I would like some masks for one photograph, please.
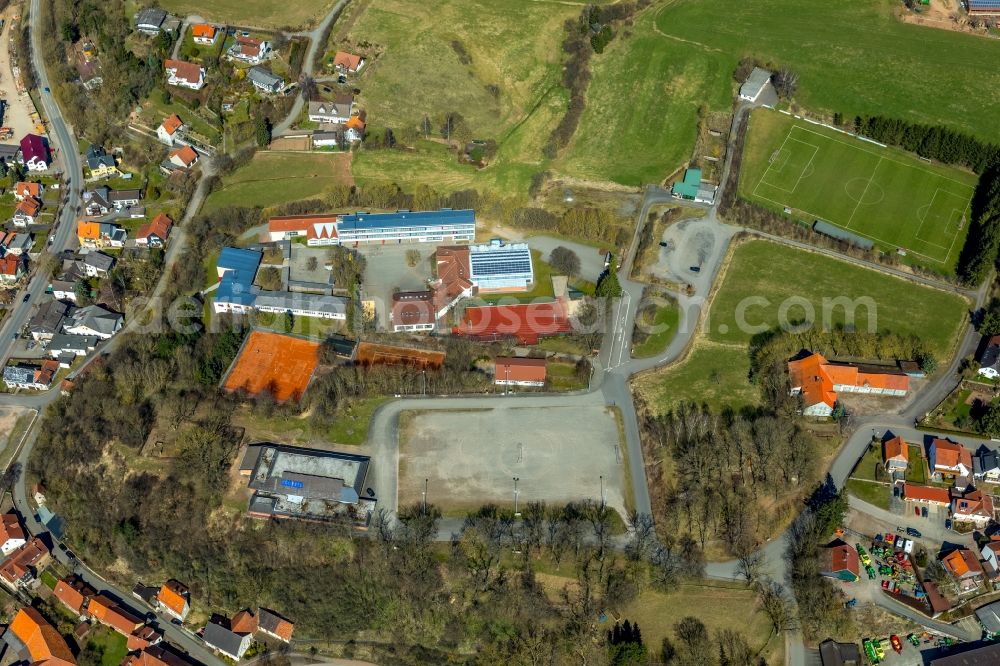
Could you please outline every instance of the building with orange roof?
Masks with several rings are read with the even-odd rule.
[[[291,640],[294,629],[294,624],[288,620],[274,612],[263,608],[258,608],[258,627],[259,631],[269,636],[287,643]]]
[[[402,291],[392,294],[392,302],[389,319],[393,332],[410,332],[431,331],[436,328],[437,318],[434,303],[434,292],[430,290],[423,291]]]
[[[28,257],[25,253],[19,255],[11,253],[0,258],[0,282],[8,283],[14,283],[23,276],[27,269],[27,261]]]
[[[100,222],[80,220],[77,225],[77,231],[78,241],[81,247],[97,247],[101,237],[100,230]]]
[[[905,396],[909,389],[909,376],[899,372],[887,372],[882,369],[852,364],[833,364],[817,352],[805,357],[788,363],[790,394],[803,396],[803,415],[827,417],[832,414],[839,392],[896,396]]]
[[[79,577],[74,575],[62,579],[58,581],[53,591],[54,596],[70,610],[78,616],[82,615],[87,602],[97,592],[92,587]]]
[[[341,51],[335,53],[333,64],[336,69],[348,73],[356,73],[362,69],[366,61],[363,56]]]
[[[495,363],[494,384],[508,386],[532,386],[539,387],[544,386],[546,379],[546,359],[542,358],[510,357],[497,357]]]
[[[901,436],[897,436],[883,442],[883,462],[888,472],[899,471],[905,471],[908,466],[908,460],[909,446]]]
[[[928,454],[928,462],[932,476],[937,480],[965,478],[971,477],[973,473],[972,452],[959,443],[940,438],[934,438],[931,443]]]
[[[44,192],[44,185],[36,182],[18,182],[14,187],[14,196],[17,201],[21,201],[27,198],[36,198],[41,199]]]
[[[192,25],[191,30],[192,39],[196,44],[205,45],[211,45],[215,43],[220,32],[214,25],[204,24],[196,24]]]
[[[176,654],[167,647],[161,644],[154,644],[147,647],[141,648],[136,652],[127,656],[120,666],[190,666],[189,662],[179,655]]]
[[[45,566],[49,560],[50,552],[48,548],[40,538],[34,537],[0,564],[0,579],[10,588],[16,590],[20,587],[30,584],[37,576],[38,571]]]
[[[0,552],[5,556],[9,555],[26,543],[26,538],[24,530],[20,523],[19,517],[15,512],[11,511],[0,517]]]
[[[975,553],[965,548],[959,548],[941,557],[941,564],[958,582],[960,594],[968,593],[978,588],[979,582],[984,576],[984,571]]]
[[[950,506],[951,500],[951,495],[948,489],[937,487],[920,485],[907,482],[903,484],[903,496],[906,500],[918,503],[941,507],[946,507]]]
[[[114,600],[102,593],[91,598],[86,609],[87,615],[95,621],[105,625],[122,634],[128,636],[143,626],[144,621],[119,606]]]
[[[258,621],[255,615],[248,609],[237,612],[233,617],[230,624],[231,631],[238,634],[251,634],[257,631],[258,627]]]
[[[186,128],[182,120],[175,114],[169,114],[157,129],[157,136],[160,141],[168,145],[174,145],[177,140],[182,136]]]
[[[173,223],[171,219],[163,213],[160,213],[150,221],[140,226],[136,232],[135,241],[137,246],[142,247],[163,247],[168,239]]]
[[[169,153],[168,161],[176,167],[187,169],[197,163],[199,158],[197,152],[190,146],[185,145]]]
[[[158,644],[162,641],[162,634],[149,625],[143,625],[127,636],[126,645],[129,651],[141,650],[150,646]]]
[[[339,216],[335,214],[313,214],[310,215],[276,216],[269,219],[268,224],[268,237],[271,242],[306,236],[308,246],[318,246],[335,244],[337,237],[336,226]]]
[[[189,601],[190,595],[188,588],[177,580],[169,580],[162,585],[157,595],[157,601],[160,607],[166,612],[172,616],[182,621],[185,620],[190,610],[190,605]]]
[[[23,606],[17,613],[4,634],[4,639],[24,661],[36,666],[74,666],[77,662],[65,640],[54,627],[45,620],[36,608]]]
[[[34,223],[42,208],[42,203],[40,199],[33,197],[26,197],[17,203],[12,219],[15,226],[23,227]]]

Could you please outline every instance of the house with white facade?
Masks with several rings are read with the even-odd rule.
[[[164,66],[167,77],[167,84],[199,91],[205,84],[205,78],[206,70],[195,63],[177,60],[165,60]]]

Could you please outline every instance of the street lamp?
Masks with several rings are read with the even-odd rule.
[[[514,513],[515,517],[519,517],[520,513],[518,510],[518,494],[517,484],[520,478],[516,477],[513,477],[514,487]]]
[[[427,505],[426,507],[427,495],[428,480],[426,477],[425,480],[423,495],[423,515],[427,516],[426,513]]]
[[[603,475],[600,475],[600,491],[601,507],[603,510],[605,503],[605,499],[603,481]]]

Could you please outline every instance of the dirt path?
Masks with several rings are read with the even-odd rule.
[[[19,27],[18,6],[11,6],[1,15],[5,21],[3,29],[0,33],[0,95],[8,104],[3,114],[2,125],[13,128],[13,138],[4,141],[10,143],[15,142],[25,135],[32,132],[34,127],[31,117],[34,107],[27,93],[19,95],[12,69],[12,61],[10,50],[12,26]]]

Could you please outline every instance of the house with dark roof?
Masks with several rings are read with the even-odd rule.
[[[159,33],[167,17],[166,12],[162,9],[150,7],[141,10],[136,17],[136,27],[139,31],[147,34],[154,35]]]
[[[857,644],[836,642],[832,639],[828,639],[819,644],[819,653],[822,666],[862,666],[861,654]]]
[[[29,133],[22,138],[20,142],[20,146],[21,160],[29,171],[44,171],[48,169],[51,162],[51,157],[47,142],[43,137],[38,135]]]
[[[114,266],[116,262],[114,257],[99,251],[91,251],[86,254],[81,263],[85,274],[89,277],[101,277],[107,274]]]
[[[85,155],[87,166],[91,173],[91,178],[108,178],[122,175],[117,166],[114,157],[106,152],[103,147],[91,144],[88,148]]]
[[[254,66],[247,72],[247,79],[259,92],[270,94],[275,94],[285,87],[285,82],[283,78],[274,74],[269,70],[259,66]]]
[[[294,629],[294,624],[288,620],[274,612],[263,608],[258,608],[258,630],[263,633],[271,637],[282,641],[286,643],[290,642]]]
[[[207,646],[234,660],[239,661],[252,644],[252,633],[238,633],[232,630],[229,626],[225,626],[216,622],[210,622],[205,627],[202,633],[202,639]]]
[[[977,372],[981,376],[991,379],[995,379],[1000,377],[1000,335],[984,339],[984,343],[981,347],[978,358],[979,368]]]
[[[984,480],[993,483],[1000,482],[1000,453],[983,445],[977,450],[973,456],[973,475],[976,480]]]
[[[755,66],[745,82],[741,85],[739,93],[740,99],[751,102],[756,102],[770,81],[772,74],[768,71]]]
[[[65,318],[69,314],[70,306],[58,300],[53,300],[40,305],[29,321],[29,330],[34,341],[38,342],[51,340],[61,329]]]
[[[346,123],[354,113],[354,96],[349,93],[342,93],[337,95],[333,101],[311,101],[308,105],[308,116],[310,121],[325,124],[335,124]]]
[[[95,304],[80,308],[73,312],[69,320],[64,326],[64,332],[71,335],[93,336],[103,340],[112,337],[123,326],[124,316]]]
[[[95,336],[59,334],[53,335],[47,346],[46,351],[51,358],[59,358],[69,354],[72,357],[81,356],[85,356],[94,351],[100,340]]]

